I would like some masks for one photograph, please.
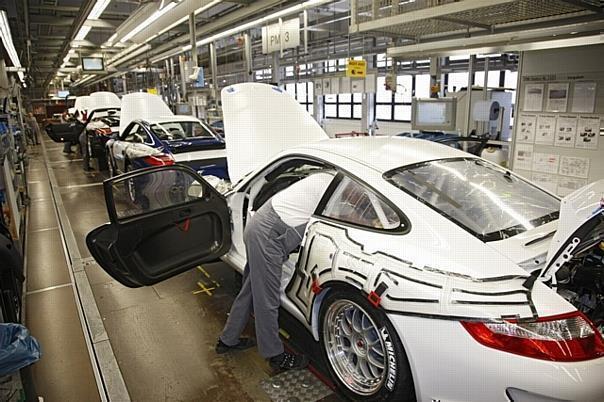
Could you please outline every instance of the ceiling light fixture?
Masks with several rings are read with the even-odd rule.
[[[81,27],[77,35],[75,36],[74,40],[84,40],[87,35],[90,31],[92,27],[90,26],[85,26],[85,25]]]
[[[89,20],[94,20],[99,19],[99,18],[111,1],[112,0],[97,0],[96,4],[95,4],[87,18]]]
[[[124,43],[148,26],[160,17],[175,7],[178,3],[172,2],[167,5],[163,8],[156,11],[150,16],[136,27],[123,37],[120,40],[120,42]]]
[[[8,20],[7,13],[5,10],[0,10],[0,36],[11,61],[14,67],[18,68],[22,67],[17,53],[14,45],[12,37]],[[24,81],[24,73],[21,71],[17,72],[17,73],[21,81]]]

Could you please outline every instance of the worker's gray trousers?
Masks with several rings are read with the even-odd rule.
[[[289,255],[301,242],[305,225],[293,228],[285,224],[274,210],[270,200],[258,210],[246,226],[244,233],[244,240],[247,256],[247,263],[244,270],[242,287],[232,306],[226,324],[220,337],[221,341],[227,345],[234,345],[239,342],[239,338],[247,323],[253,311],[255,318],[255,328],[258,350],[261,356],[268,358],[281,354],[284,350],[279,335],[278,315],[280,304],[280,294],[282,267]]]
[[[79,139],[79,141],[81,153],[83,160],[83,165],[84,169],[86,169],[90,167],[90,156],[88,152],[88,137],[86,131],[84,130],[80,135],[78,139]]]

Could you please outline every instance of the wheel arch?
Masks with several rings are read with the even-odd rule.
[[[326,297],[331,291],[339,289],[354,292],[358,292],[366,296],[366,293],[362,290],[345,282],[334,280],[336,281],[329,281],[322,284],[322,290],[314,297],[311,312],[311,324],[312,334],[315,341],[319,341],[320,317],[320,313],[322,305]]]

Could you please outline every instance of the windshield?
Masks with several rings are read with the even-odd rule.
[[[155,124],[150,127],[153,133],[157,135],[159,139],[171,141],[172,140],[182,140],[192,138],[216,138],[214,134],[210,128],[196,121],[184,121],[182,122],[168,122]]]
[[[466,229],[484,241],[494,241],[513,236],[558,218],[561,203],[558,199],[496,165],[472,158],[433,161],[407,167],[402,167],[386,173],[385,177],[390,183],[412,195]]]

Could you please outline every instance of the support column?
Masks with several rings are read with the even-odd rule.
[[[362,109],[361,126],[360,128],[361,132],[367,132],[370,136],[375,135],[375,131],[377,127],[376,123],[375,112],[375,102],[376,92],[366,92],[362,94]],[[374,55],[370,56],[364,56],[364,59],[367,63],[367,70],[369,71],[373,70],[374,66]],[[354,94],[350,95],[354,98]]]
[[[430,57],[430,98],[438,98],[442,93],[442,86],[441,79],[442,81],[441,66],[441,59],[438,57]],[[438,86],[438,90],[432,90],[437,88]]]
[[[210,61],[212,85],[211,89],[211,95],[213,100],[216,101],[218,100],[218,88],[217,67],[217,63],[216,46],[214,42],[209,44]]]
[[[273,59],[271,75],[271,81],[277,85],[281,85],[282,78],[281,80],[280,60],[279,53],[274,51],[273,55]]]
[[[323,105],[324,97],[321,95],[317,95],[313,89],[313,117],[322,127],[323,125],[324,113],[323,115],[324,109]],[[324,65],[321,61],[320,63],[314,63],[315,76],[322,76],[324,69]],[[311,84],[314,85],[314,80]]]
[[[470,131],[470,127],[472,112],[471,114],[472,104],[472,95],[474,68],[475,55],[470,55],[468,65],[468,80],[467,99],[468,101],[466,113],[465,132],[460,134],[464,136],[468,136]]]
[[[191,67],[198,67],[198,58],[196,42],[196,33],[195,14],[191,13],[189,16],[189,30],[191,50]]]
[[[244,40],[244,54],[246,70],[246,82],[250,82],[253,81],[253,66],[252,53],[251,42],[250,37],[248,32],[245,32],[243,36]]]
[[[179,65],[181,84],[181,91],[180,91],[183,98],[183,100],[186,96],[186,85],[185,70],[184,66],[185,60],[185,56],[181,55],[178,60],[179,60]],[[173,74],[173,60],[171,57],[171,64],[172,68],[171,69]],[[181,101],[180,100],[177,95],[177,101]]]

